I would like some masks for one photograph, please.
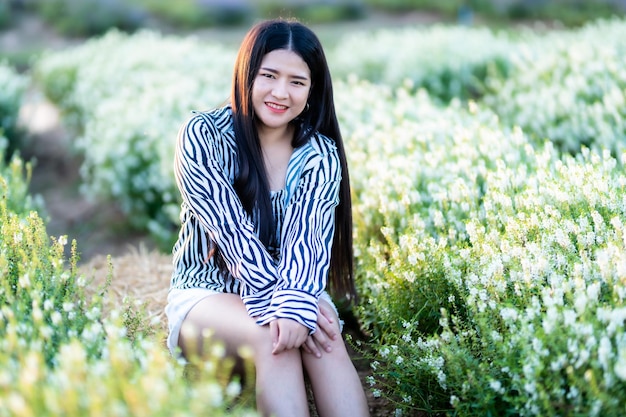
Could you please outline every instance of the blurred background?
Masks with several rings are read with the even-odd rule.
[[[346,31],[355,26],[364,27],[396,26],[400,24],[431,23],[437,22],[486,25],[499,27],[539,21],[569,27],[579,26],[590,20],[622,14],[626,11],[626,0],[256,0],[179,0],[175,1],[157,0],[0,0],[0,59],[7,60],[22,68],[26,66],[31,55],[43,49],[59,47],[102,34],[113,28],[128,32],[148,28],[165,33],[200,33],[227,42],[237,43],[245,29],[257,19],[280,16],[295,17],[310,25],[324,26],[320,33],[331,41],[337,31]]]

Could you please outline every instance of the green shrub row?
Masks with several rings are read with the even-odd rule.
[[[533,37],[520,44],[510,58],[510,77],[492,77],[486,80],[488,93],[484,100],[501,117],[504,124],[520,126],[539,141],[549,138],[562,152],[577,153],[581,146],[607,148],[619,156],[626,146],[626,25],[622,19],[590,23],[579,30],[571,32],[555,32],[539,37]]]
[[[143,32],[130,36],[117,32],[110,32],[106,36],[91,41],[83,46],[43,58],[36,67],[34,75],[42,84],[47,95],[64,110],[66,123],[79,135],[74,145],[85,157],[81,170],[83,181],[82,192],[91,198],[115,200],[131,220],[133,226],[143,230],[147,229],[167,246],[171,245],[179,209],[178,194],[173,181],[172,158],[177,133],[182,122],[191,115],[190,111],[216,107],[227,101],[232,67],[236,51],[227,49],[216,44],[203,44],[193,39],[164,38],[151,32]]]
[[[483,28],[452,27],[440,26],[352,34],[339,41],[332,53],[333,70],[342,78],[350,74],[379,83],[416,89],[423,88],[444,104],[453,99],[478,100],[492,108],[507,126],[520,126],[539,143],[546,139],[550,139],[561,152],[578,152],[582,146],[608,148],[618,155],[626,143],[625,107],[626,99],[626,24],[624,20],[613,19],[592,22],[577,30],[553,31],[546,34],[537,34],[526,31],[506,34]],[[351,50],[361,51],[357,55],[346,53]]]
[[[4,62],[0,62],[0,136],[4,136],[3,155],[7,158],[16,150],[20,148],[23,134],[18,125],[18,119],[19,113],[28,85],[28,78],[24,75],[18,74],[13,67]]]
[[[610,17],[614,15],[623,16],[625,10],[624,5],[612,0],[578,0],[538,1],[514,0],[507,1],[483,0],[312,0],[301,1],[291,0],[233,1],[181,0],[170,2],[155,0],[10,0],[0,3],[0,27],[10,25],[15,16],[19,16],[23,9],[36,12],[61,33],[70,36],[87,36],[100,35],[113,28],[130,31],[152,26],[157,22],[180,29],[189,29],[216,26],[248,24],[258,18],[282,16],[296,17],[308,23],[325,23],[360,18],[374,12],[381,11],[403,13],[422,10],[440,13],[449,20],[470,21],[475,13],[489,19],[532,20],[557,20],[569,26],[581,25],[591,20]]]
[[[359,77],[412,92],[424,88],[443,104],[459,99],[473,98],[490,106],[507,126],[521,126],[538,144],[548,137],[562,151],[575,152],[582,146],[609,147],[618,154],[626,139],[623,121],[625,94],[623,54],[626,25],[623,21],[606,21],[590,25],[578,31],[539,36],[527,34],[515,37],[495,34],[485,29],[442,27],[379,32],[369,35],[347,37],[328,52],[337,81],[355,74]],[[68,51],[52,53],[38,61],[34,73],[49,97],[64,110],[66,123],[79,135],[74,146],[86,156],[82,170],[84,182],[83,191],[90,197],[116,200],[137,228],[148,229],[167,246],[173,239],[178,209],[177,193],[171,175],[171,157],[177,129],[190,110],[216,107],[228,98],[230,73],[235,51],[212,43],[202,44],[192,39],[165,38],[150,32],[142,32],[132,36],[111,32],[105,36]],[[352,105],[337,110],[346,120],[351,117]],[[396,45],[407,53],[393,54],[387,45]],[[357,56],[346,51],[361,50]],[[594,47],[603,38],[602,48]]]
[[[394,87],[402,86],[414,89],[424,88],[433,96],[446,103],[454,98],[467,99],[479,99],[486,93],[486,81],[491,78],[507,78],[511,64],[511,56],[518,47],[518,43],[513,35],[494,31],[486,27],[474,28],[439,24],[425,27],[409,27],[401,29],[386,29],[367,32],[360,31],[349,34],[341,38],[329,53],[333,74],[341,78],[353,75],[374,82]],[[347,51],[360,51],[353,55]]]
[[[91,36],[101,34],[112,28],[117,28],[122,30],[133,31],[145,24],[145,14],[138,7],[121,0],[39,0],[33,3],[35,10],[60,33],[70,36]]]
[[[393,12],[408,12],[419,9],[440,13],[451,18],[463,19],[463,14],[470,13],[493,19],[506,19],[514,21],[522,20],[553,20],[558,21],[568,26],[578,26],[599,18],[609,18],[615,15],[623,16],[626,11],[626,4],[613,0],[477,0],[364,0],[366,4],[376,8]]]
[[[162,342],[162,336],[144,337],[150,330],[145,328],[130,334],[129,330],[135,328],[125,317],[142,318],[117,310],[104,315],[102,307],[107,288],[93,289],[87,277],[78,274],[75,242],[69,260],[64,255],[67,236],[50,237],[46,234],[45,225],[27,194],[29,168],[15,155],[7,166],[0,162],[0,307],[0,416],[80,417],[85,416],[140,416],[194,416],[202,414],[251,416],[256,415],[242,398],[241,388],[237,382],[228,383],[228,365],[216,350],[205,364],[199,365],[193,377],[185,377],[185,368],[172,358]],[[86,297],[87,289],[94,294],[91,298]]]
[[[9,23],[11,20],[12,15],[12,11],[10,6],[8,2],[3,2],[1,3],[0,4],[0,29],[3,28],[7,27]]]
[[[433,0],[364,0],[365,3],[377,9],[398,13],[409,12],[417,10],[423,10],[441,13],[450,16],[455,16],[459,10],[459,8],[473,1],[455,0],[441,0],[437,1]],[[480,10],[484,10],[485,3],[489,3],[489,1],[482,1],[478,0],[474,6],[480,5],[484,6]]]
[[[424,94],[416,96],[358,82],[347,97],[338,96],[339,103],[352,106],[356,121],[365,118],[373,122],[357,126],[347,143],[354,182],[355,238],[359,289],[364,301],[358,308],[358,316],[380,346],[371,358],[374,377],[370,380],[375,395],[390,396],[409,416],[419,411],[464,416],[505,415],[521,416],[620,415],[623,409],[626,380],[626,347],[625,328],[626,287],[624,279],[626,198],[625,154],[615,161],[606,150],[603,154],[586,150],[576,157],[564,156],[548,142],[542,148],[520,130],[504,127],[493,112],[477,105],[437,108]]]
[[[626,6],[623,2],[612,0],[551,0],[536,1],[528,0],[516,0],[511,2],[505,7],[498,7],[498,3],[494,2],[492,12],[503,14],[509,18],[516,20],[530,20],[535,19],[560,21],[568,26],[579,26],[596,19],[603,18],[610,18],[615,15],[623,16],[626,11]]]
[[[10,24],[11,16],[19,16],[25,11],[36,13],[63,35],[86,37],[103,34],[113,28],[130,32],[143,28],[156,26],[180,29],[193,29],[218,26],[233,26],[250,23],[261,17],[295,17],[310,23],[323,23],[360,18],[366,13],[364,4],[358,0],[303,0],[293,1],[277,0],[245,1],[219,0],[179,0],[172,2],[156,0],[18,0],[0,3],[0,27]]]
[[[44,204],[40,197],[34,197],[29,194],[29,184],[32,173],[32,163],[26,163],[18,156],[6,157],[8,140],[0,134],[0,174],[2,190],[2,198],[7,209],[19,217],[25,217],[32,211],[43,212],[45,209]]]

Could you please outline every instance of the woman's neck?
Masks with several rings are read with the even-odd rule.
[[[266,173],[269,182],[270,190],[275,191],[284,188],[287,168],[293,151],[292,145],[293,129],[291,126],[284,129],[267,129],[264,131],[259,131],[259,137]]]
[[[276,128],[258,127],[258,134],[260,143],[262,148],[269,147],[273,147],[284,143],[291,144],[293,137],[294,132],[294,128],[290,125],[283,128]]]

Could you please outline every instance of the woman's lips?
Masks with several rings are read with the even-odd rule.
[[[269,102],[265,102],[266,106],[270,109],[270,111],[277,113],[283,113],[287,111],[288,107],[286,106],[275,103]]]

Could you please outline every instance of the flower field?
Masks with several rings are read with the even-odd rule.
[[[327,50],[335,82],[335,98],[348,154],[353,189],[354,231],[360,301],[354,313],[370,339],[366,350],[373,371],[367,389],[394,402],[398,415],[519,416],[626,416],[626,20],[595,21],[579,29],[541,33],[524,30],[501,32],[480,28],[438,26],[345,35]],[[112,311],[102,309],[106,288],[96,291],[78,271],[75,258],[63,259],[64,237],[48,238],[39,215],[45,208],[27,194],[28,166],[16,158],[6,161],[0,172],[3,179],[0,309],[0,415],[195,415],[200,409],[213,415],[251,414],[236,385],[226,383],[219,358],[206,362],[196,380],[180,383],[184,369],[168,357],[162,345],[161,327],[127,305]],[[110,32],[79,47],[46,54],[37,60],[29,77],[62,111],[65,123],[75,135],[72,151],[83,154],[83,192],[92,198],[118,200],[134,227],[150,231],[167,251],[176,231],[179,200],[173,181],[172,158],[176,132],[191,110],[219,106],[228,98],[230,73],[236,51],[219,44],[142,32],[132,35]]]
[[[106,284],[93,289],[91,277],[78,272],[75,241],[70,259],[64,258],[64,246],[68,244],[66,236],[51,238],[47,235],[44,222],[38,214],[39,204],[27,195],[30,166],[14,156],[8,164],[0,163],[0,255],[0,271],[2,275],[0,286],[0,416],[173,416],[194,416],[207,414],[218,416],[256,416],[251,406],[249,392],[242,392],[239,384],[226,378],[232,364],[224,360],[219,349],[209,355],[210,360],[197,366],[192,378],[184,377],[190,371],[172,359],[163,344],[163,335],[158,326],[131,305],[105,310]]]

